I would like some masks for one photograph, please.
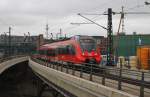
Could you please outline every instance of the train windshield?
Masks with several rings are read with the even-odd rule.
[[[86,51],[91,52],[92,50],[96,50],[96,44],[94,40],[92,39],[80,39],[80,45],[83,53],[83,51]]]

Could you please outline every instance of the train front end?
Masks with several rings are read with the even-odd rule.
[[[92,63],[99,64],[101,60],[101,56],[100,51],[97,47],[95,40],[94,41],[93,37],[87,36],[78,36],[77,38],[79,45],[80,48],[79,49],[80,53],[79,51],[79,60],[80,60],[84,63]]]

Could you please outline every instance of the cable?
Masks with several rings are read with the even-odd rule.
[[[112,2],[113,0],[109,0],[109,1],[107,1],[97,6],[97,7],[91,9],[91,12],[92,12],[92,10],[95,10],[103,7],[104,8],[104,6],[105,6],[107,5],[110,4],[110,2]],[[95,21],[98,20],[100,15],[99,16],[96,16],[91,19]],[[55,28],[53,28],[53,31],[56,28],[56,25],[55,25]],[[62,23],[61,23],[58,25],[57,26],[62,25]],[[63,26],[65,23],[63,23]],[[102,16],[103,14],[101,14]],[[69,23],[66,21],[67,23]],[[66,27],[65,29],[67,29]],[[99,6],[101,6],[99,7]],[[111,3],[112,4],[112,3]],[[88,11],[89,12],[89,11]],[[71,28],[72,28],[72,27]]]
[[[145,6],[145,4],[140,4],[142,5],[137,5],[133,7],[131,7],[125,10],[126,11],[133,10],[137,8],[140,8]]]
[[[90,11],[88,11],[88,12],[93,12],[93,10],[96,10],[101,8],[104,8],[104,6],[105,6],[111,3],[110,2],[115,0],[110,0],[103,3],[97,6],[97,7],[94,7],[95,8],[89,9]],[[84,14],[84,12],[81,12],[82,14]],[[87,11],[86,11],[87,12]]]
[[[132,10],[138,8],[144,7],[146,5],[137,5],[135,6],[130,8],[125,11]]]

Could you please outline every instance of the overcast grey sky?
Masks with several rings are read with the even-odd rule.
[[[112,8],[114,12],[115,11],[120,11],[122,5],[124,6],[126,11],[131,12],[150,12],[150,5],[145,7],[144,3],[145,1],[149,1],[150,3],[150,0],[0,0],[0,32],[4,32],[8,31],[8,28],[11,24],[12,28],[12,34],[21,35],[30,31],[31,35],[36,35],[41,33],[45,34],[45,26],[48,20],[49,28],[49,33],[53,33],[55,34],[59,32],[59,28],[62,28],[63,33],[64,33],[70,36],[73,35],[79,34],[90,35],[105,35],[106,37],[107,32],[101,28],[93,24],[91,25],[72,25],[69,23],[74,22],[89,22],[77,15],[77,13],[95,13],[100,14],[108,10],[106,9],[108,8]],[[150,14],[146,14],[148,15],[126,15],[125,18],[125,29],[126,33],[133,33],[131,32],[135,31],[138,33],[150,33]],[[98,23],[102,25],[107,27],[107,17],[105,16],[86,16],[89,18],[96,21]],[[115,15],[117,16],[113,16],[113,29],[114,33],[117,31],[120,17],[119,15]]]

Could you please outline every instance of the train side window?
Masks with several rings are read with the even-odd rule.
[[[47,50],[43,50],[43,54],[46,55],[47,55]]]
[[[59,48],[56,48],[55,51],[55,55],[58,55],[59,53]]]
[[[58,54],[62,54],[62,48],[60,46],[58,49]]]
[[[58,54],[60,54],[60,48],[56,48],[58,49]]]
[[[53,52],[53,56],[56,56],[56,50],[54,48]]]
[[[67,54],[68,53],[67,50],[66,46],[62,46],[58,48],[58,53],[61,54]]]
[[[39,50],[39,54],[44,55],[44,50]]]
[[[38,54],[41,54],[41,50],[40,51],[39,49]]]
[[[72,55],[75,55],[75,49],[73,45],[68,45],[67,48],[67,52]]]
[[[55,56],[56,54],[55,50],[51,49],[52,50],[48,50],[47,53],[48,56]]]
[[[48,56],[51,56],[51,50],[48,50],[47,53]]]
[[[64,54],[68,54],[68,51],[67,46],[64,46],[63,50]]]
[[[52,56],[55,56],[55,50],[53,48],[52,52]]]
[[[55,55],[53,53],[53,50],[51,50],[51,54],[50,52],[51,56]]]

